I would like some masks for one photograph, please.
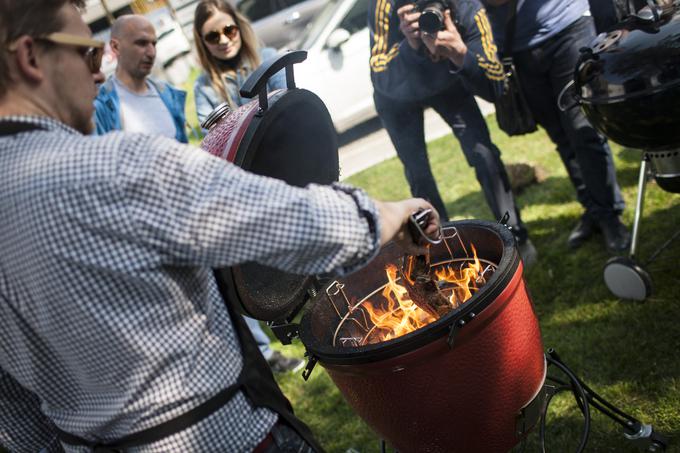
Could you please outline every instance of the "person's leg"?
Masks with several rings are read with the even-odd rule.
[[[272,349],[270,340],[268,336],[263,330],[259,322],[251,317],[243,316],[261,352],[273,371],[278,372],[297,371],[305,364],[302,360],[292,357],[288,357],[281,353]]]
[[[608,250],[612,252],[623,252],[629,247],[630,235],[618,218],[625,205],[617,180],[615,168],[611,150],[605,138],[594,129],[580,109],[574,108],[560,113],[560,119],[576,157],[589,197],[592,202],[588,213],[595,221],[599,229],[603,232]],[[556,100],[562,89],[573,77],[573,71],[576,66],[580,53],[580,49],[590,43],[595,35],[592,17],[583,17],[552,43],[550,51],[554,63],[551,67],[550,76],[553,86],[553,95]]]
[[[616,179],[611,152],[605,140],[587,121],[578,108],[562,113],[557,106],[558,95],[567,83],[571,80],[581,46],[587,45],[592,32],[592,18],[584,18],[547,42],[531,50],[518,53],[514,57],[519,79],[530,107],[536,119],[545,129],[555,144],[576,192],[578,201],[585,207],[585,213],[569,236],[568,243],[571,247],[577,247],[600,229],[604,218],[606,246],[611,250],[623,250],[627,245],[627,233],[616,216],[623,210],[624,204]]]
[[[575,190],[577,199],[587,213],[592,205],[576,155],[569,141],[567,134],[562,125],[550,77],[549,69],[551,65],[550,57],[540,46],[538,48],[514,54],[514,60],[517,71],[517,76],[528,104],[536,120],[546,131],[553,142],[564,165],[568,176]]]
[[[272,355],[273,351],[270,345],[270,340],[266,333],[263,330],[258,320],[245,316],[243,316],[257,344],[265,359],[269,359]]]
[[[375,106],[381,121],[387,132],[403,165],[406,178],[413,196],[423,198],[429,201],[438,212],[443,221],[449,218],[434,179],[428,158],[424,135],[424,125],[423,108],[419,104],[400,102],[386,97],[375,92],[374,96]]]
[[[589,0],[590,10],[595,22],[597,33],[601,33],[604,32],[619,21],[613,0]]]
[[[616,177],[616,172],[610,148],[606,140],[588,121],[580,109],[574,108],[559,113],[561,123],[566,133],[580,168],[589,196],[593,203],[589,210],[597,218],[616,216],[622,212],[625,206]],[[552,44],[549,50],[554,64],[550,66],[550,78],[552,82],[553,92],[552,98],[556,100],[563,87],[573,79],[573,72],[580,54],[580,49],[588,45],[595,36],[593,21],[591,17],[584,17],[569,27],[568,31]]]
[[[518,243],[524,243],[528,236],[526,227],[522,221],[499,150],[491,141],[489,131],[477,103],[472,94],[460,84],[455,84],[452,88],[438,96],[431,98],[427,101],[451,127],[462,148],[468,164],[474,168],[477,179],[481,187],[488,205],[495,219],[501,219],[506,212],[510,215],[507,225],[512,228]]]

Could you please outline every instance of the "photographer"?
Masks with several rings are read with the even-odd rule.
[[[446,209],[435,182],[428,159],[424,135],[423,113],[426,107],[432,107],[451,127],[460,144],[469,165],[473,167],[493,216],[499,220],[507,211],[510,215],[509,223],[516,237],[525,265],[530,265],[536,258],[536,251],[528,238],[528,233],[521,219],[498,148],[491,141],[487,126],[471,91],[489,99],[501,90],[504,73],[496,55],[496,49],[485,11],[477,0],[455,0],[449,5],[430,1],[406,4],[389,0],[372,0],[369,7],[369,25],[371,33],[371,53],[370,64],[376,109],[404,166],[406,177],[413,195],[428,199],[444,220],[448,217]],[[438,13],[443,30],[427,35],[421,32],[419,21],[422,15],[426,24]]]

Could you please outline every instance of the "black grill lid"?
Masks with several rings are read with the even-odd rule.
[[[337,135],[327,109],[319,97],[307,90],[295,88],[293,77],[292,64],[302,62],[306,57],[306,52],[297,51],[287,53],[265,62],[247,81],[241,91],[242,96],[253,97],[259,94],[259,112],[253,116],[238,147],[233,162],[243,168],[258,174],[277,178],[302,188],[310,183],[329,184],[338,180],[339,171]],[[294,275],[255,263],[250,263],[215,271],[220,288],[241,305],[246,314],[263,321],[277,321],[286,319],[307,301],[307,290],[315,282],[314,277]],[[288,88],[266,98],[266,80],[284,67],[286,71]],[[218,132],[220,127],[219,121],[209,133]]]
[[[581,59],[575,73],[575,80],[580,99],[583,103],[611,103],[634,97],[646,96],[680,86],[680,15],[676,6],[652,9],[648,7],[642,9],[636,15],[630,16],[607,33],[600,34],[588,48],[582,49]]]

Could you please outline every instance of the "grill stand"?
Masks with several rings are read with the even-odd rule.
[[[641,219],[643,211],[646,186],[649,179],[655,176],[655,174],[649,153],[644,153],[642,158],[639,175],[637,196],[630,250],[628,257],[620,256],[611,258],[604,267],[604,277],[605,283],[609,290],[619,298],[642,301],[649,297],[652,293],[652,279],[648,272],[639,264],[636,257],[638,250]],[[680,235],[678,230],[674,235],[657,249],[645,263],[645,267],[650,264]]]

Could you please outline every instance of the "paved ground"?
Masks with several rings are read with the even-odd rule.
[[[392,144],[385,130],[381,125],[379,120],[375,118],[340,135],[339,157],[340,161],[340,180],[344,179],[367,168],[383,161],[396,155]],[[432,109],[428,109],[425,114],[425,124],[426,142],[451,133],[451,129]],[[477,97],[481,110],[484,116],[494,111],[493,105]]]

